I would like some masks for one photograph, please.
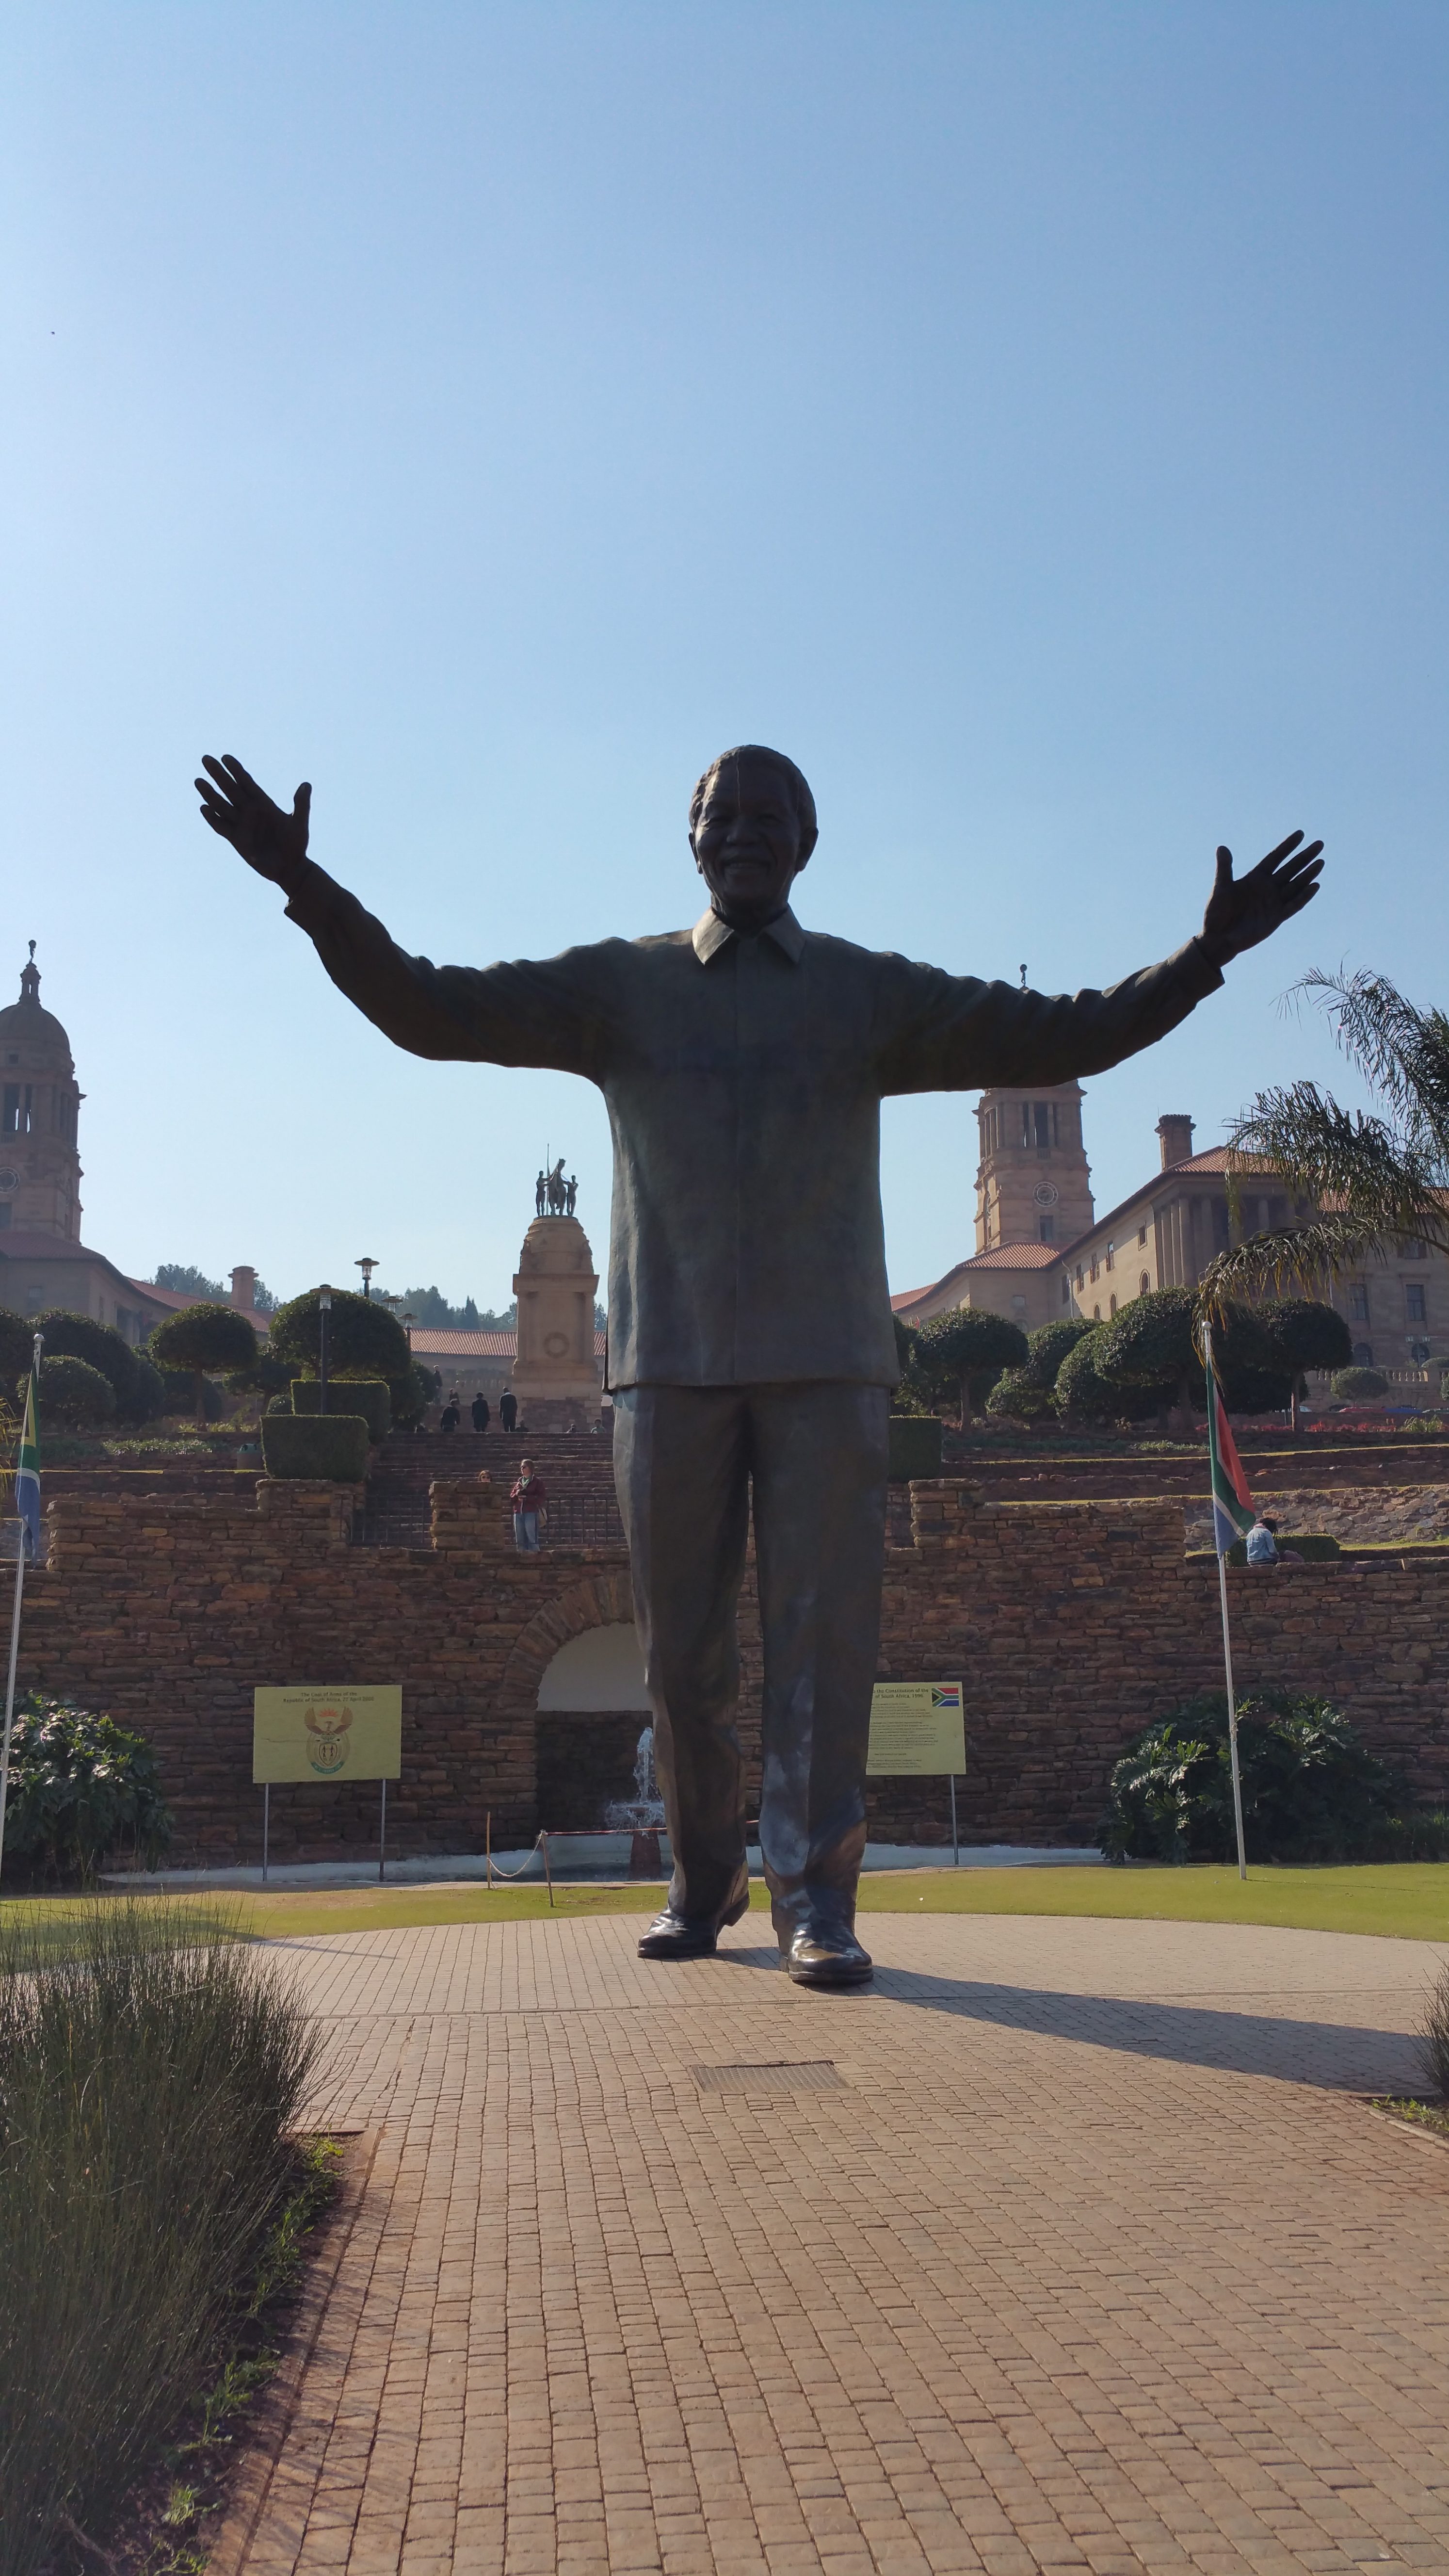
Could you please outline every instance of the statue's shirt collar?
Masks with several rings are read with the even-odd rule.
[[[692,944],[698,961],[705,965],[727,944],[741,935],[710,909],[697,921],[692,933]],[[759,935],[772,939],[792,964],[799,964],[805,945],[805,934],[787,906]]]

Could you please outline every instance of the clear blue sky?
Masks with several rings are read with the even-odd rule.
[[[1282,1018],[1276,998],[1307,965],[1371,961],[1420,997],[1444,999],[1446,9],[1437,5],[790,1],[792,5],[389,5],[20,2],[2,39],[5,407],[0,482],[7,525],[5,985],[37,937],[46,998],[70,1027],[84,1089],[85,1237],[128,1267],[252,1260],[283,1293],[377,1253],[385,1281],[504,1301],[546,1144],[570,1156],[597,1254],[606,1242],[608,1131],[597,1095],[569,1078],[422,1064],[396,1052],[335,993],[277,899],[199,825],[190,784],[202,750],[235,751],[277,792],[314,780],[314,851],[414,949],[468,963],[679,926],[700,908],[684,833],[687,791],[709,754],[740,737],[781,744],[813,779],[823,833],[797,905],[808,926],[1052,990],[1112,981],[1196,928],[1220,838],[1246,863],[1299,823],[1329,842],[1327,891],[1170,1041],[1090,1087],[1086,1121],[1100,1209],[1152,1167],[1159,1111],[1190,1110],[1204,1145],[1260,1081],[1334,1067],[1323,1032]],[[893,1284],[924,1282],[970,1248],[976,1124],[964,1096],[887,1106],[883,1182]]]

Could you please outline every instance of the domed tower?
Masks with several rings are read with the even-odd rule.
[[[1081,1126],[1082,1087],[1074,1082],[1059,1085],[987,1089],[978,1108],[981,1149],[977,1183],[976,1249],[979,1254],[1012,1243],[1066,1244],[1093,1226],[1094,1206]]]
[[[81,1209],[79,1197],[78,1114],[80,1099],[67,1032],[56,1018],[41,1006],[33,940],[29,960],[21,972],[19,1001],[0,1012],[0,1230],[18,1229],[68,1242],[79,1242]]]
[[[575,1215],[561,1211],[536,1217],[525,1237],[513,1286],[517,1304],[516,1360],[511,1382],[524,1420],[532,1430],[592,1429],[600,1410],[600,1371],[595,1355],[594,1307],[599,1283],[588,1239]]]

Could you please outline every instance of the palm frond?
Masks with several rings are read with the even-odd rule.
[[[1340,1049],[1392,1111],[1407,1141],[1438,1165],[1441,1181],[1449,1181],[1449,1017],[1436,1008],[1420,1010],[1385,977],[1363,968],[1352,974],[1330,975],[1314,969],[1293,989],[1310,994],[1328,1014]]]
[[[1387,1258],[1383,1227],[1350,1214],[1330,1212],[1298,1226],[1253,1235],[1209,1263],[1198,1286],[1199,1307],[1209,1320],[1222,1321],[1229,1305],[1253,1300],[1268,1291],[1276,1296],[1302,1296],[1328,1301],[1334,1276],[1372,1260]],[[1449,1251],[1449,1235],[1441,1235],[1441,1246]]]
[[[1372,1114],[1348,1111],[1308,1081],[1261,1093],[1230,1131],[1229,1201],[1240,1202],[1242,1180],[1260,1176],[1266,1165],[1317,1210],[1347,1212],[1370,1231],[1449,1244],[1449,1211],[1443,1162],[1427,1142]]]

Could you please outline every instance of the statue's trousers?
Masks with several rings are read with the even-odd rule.
[[[737,1717],[739,1670],[736,1621],[752,1495],[764,1661],[760,1822],[764,1867],[782,1942],[802,1923],[851,1922],[865,1839],[865,1767],[878,1646],[888,1460],[888,1390],[836,1381],[741,1387],[640,1386],[616,1392],[614,1454],[618,1493],[631,1553],[634,1599],[655,1729],[655,1760],[675,1858],[670,1905],[690,1917],[716,1919],[729,1903],[743,1863],[745,1812]]]

